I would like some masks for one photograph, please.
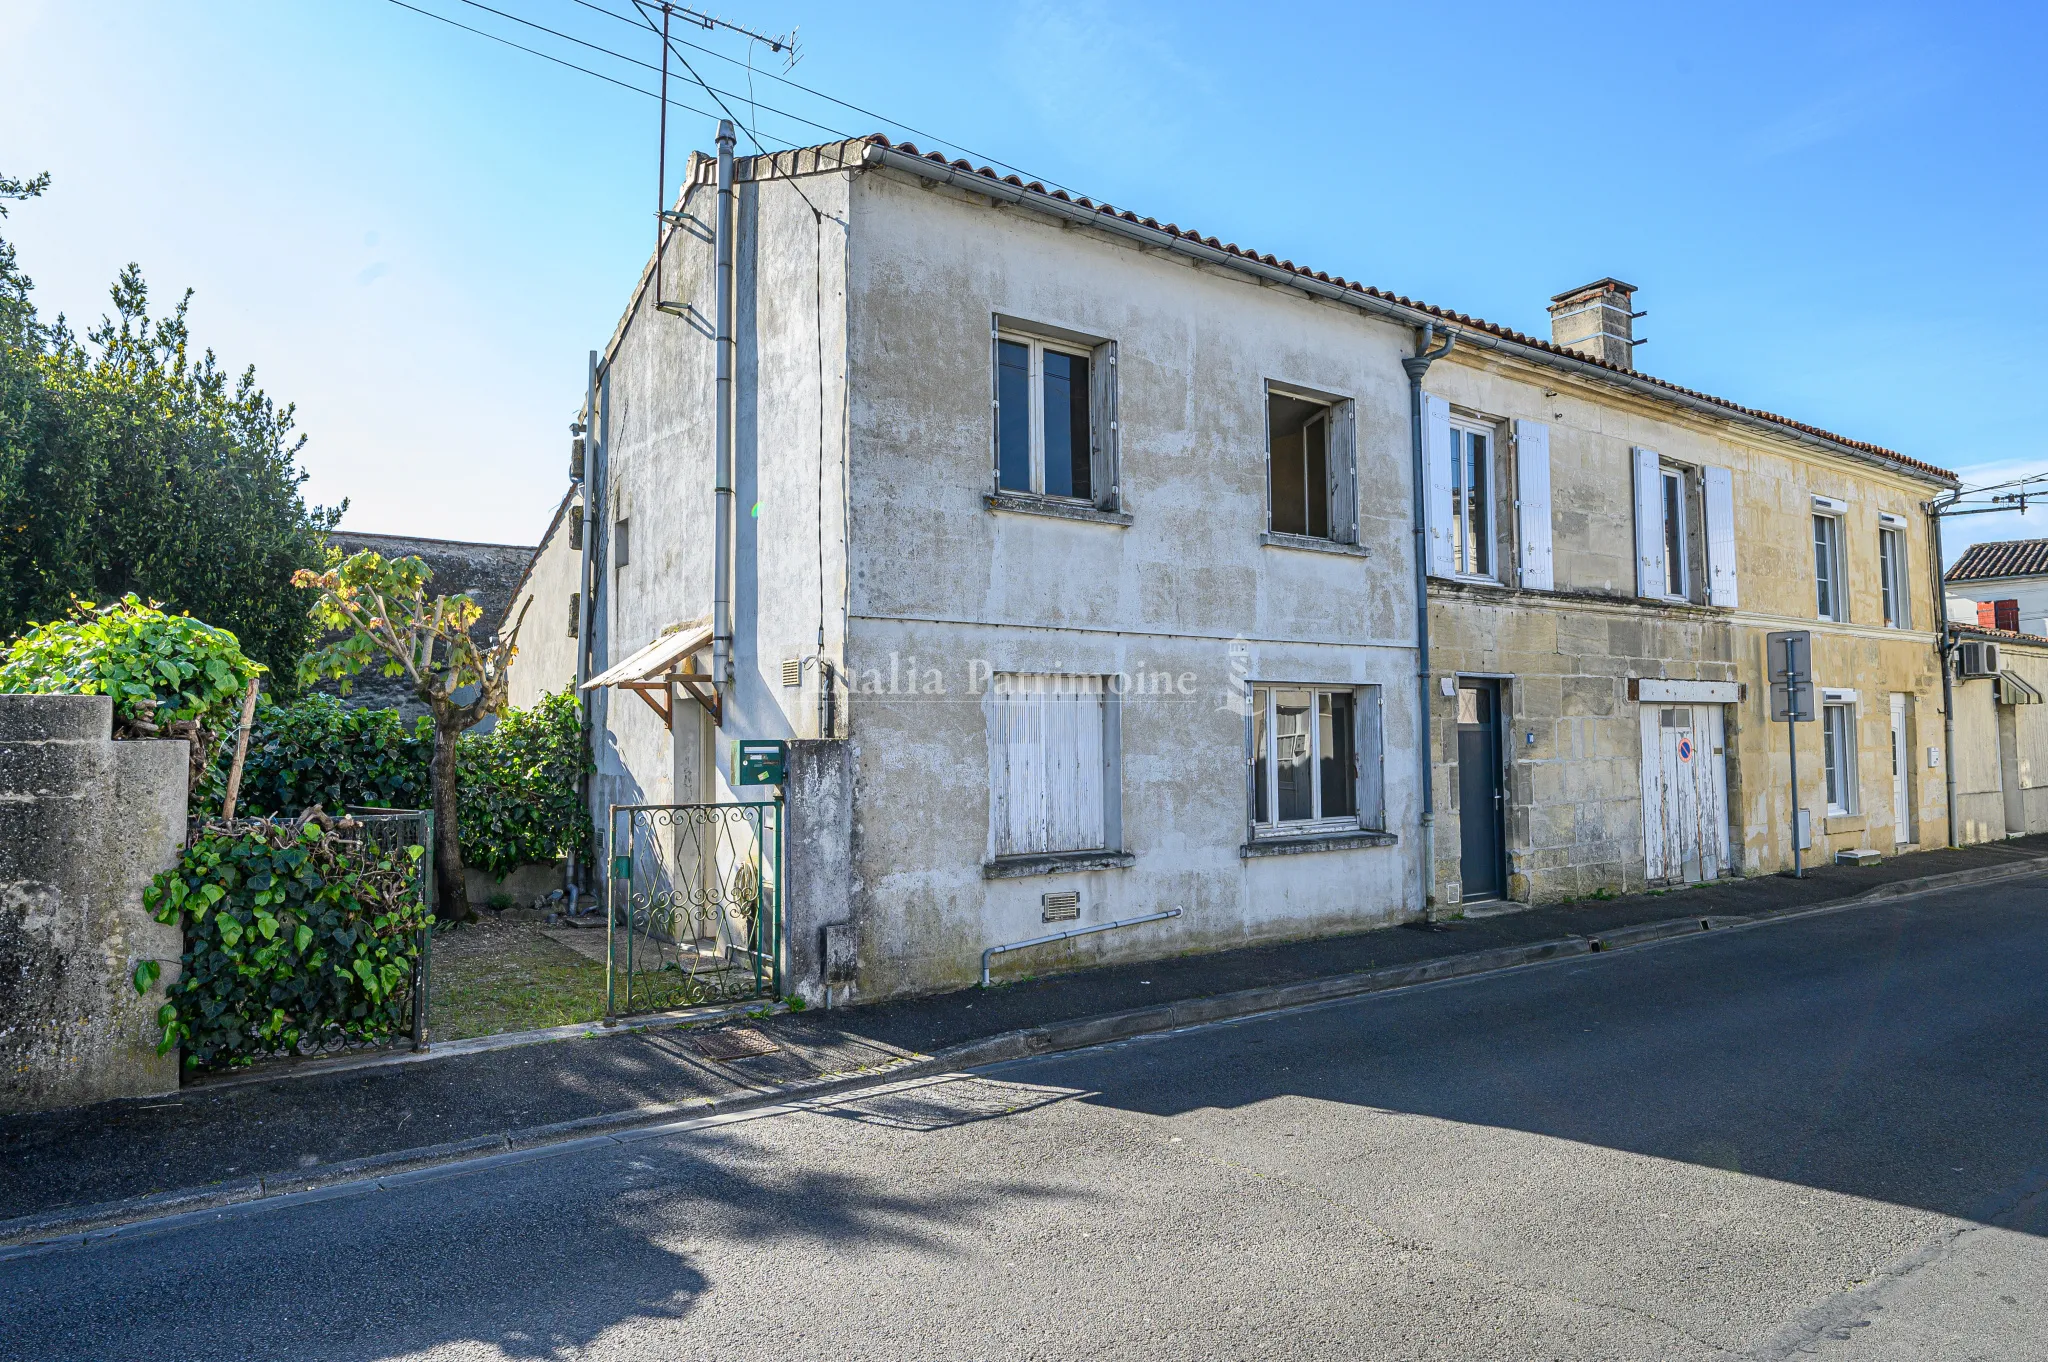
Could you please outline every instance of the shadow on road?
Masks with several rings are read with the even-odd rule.
[[[715,1285],[734,1316],[769,1321],[788,1308],[795,1270],[723,1262],[704,1246],[741,1239],[755,1245],[802,1244],[808,1254],[901,1245],[942,1256],[952,1251],[947,1232],[1019,1201],[1066,1194],[996,1178],[969,1196],[934,1194],[911,1184],[879,1191],[875,1179],[802,1168],[736,1127],[623,1147],[609,1157],[554,1158],[421,1183],[410,1189],[265,1211],[223,1228],[173,1232],[5,1264],[6,1297],[38,1308],[0,1311],[0,1358],[208,1357],[377,1358],[410,1356],[453,1345],[479,1343],[515,1359],[579,1356],[615,1331],[686,1318]]]
[[[1091,1103],[1163,1116],[1301,1098],[1510,1129],[1907,1205],[2032,1233],[2048,1233],[2048,893],[2037,885],[1836,915],[1244,1022],[1035,1063],[1017,1074],[1085,1089]]]

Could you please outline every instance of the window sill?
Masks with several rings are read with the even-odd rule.
[[[1398,835],[1386,831],[1357,830],[1357,831],[1257,838],[1241,846],[1239,851],[1240,859],[1398,845]]]
[[[1366,546],[1335,541],[1316,537],[1269,531],[1261,534],[1260,543],[1265,546],[1332,554],[1362,558],[1369,556],[1370,551]]]
[[[1830,835],[1849,832],[1863,832],[1868,830],[1868,821],[1866,815],[1830,813],[1825,820],[1825,832]]]
[[[1132,523],[1132,516],[1125,512],[1108,510],[1076,502],[1067,502],[1017,492],[998,492],[984,495],[985,506],[992,511],[1034,515],[1126,527]]]
[[[997,858],[982,865],[983,879],[1014,878],[1109,869],[1126,868],[1134,864],[1136,856],[1127,852],[1093,850]]]

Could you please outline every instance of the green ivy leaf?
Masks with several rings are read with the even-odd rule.
[[[146,994],[161,976],[161,967],[158,961],[151,959],[142,961],[136,965],[132,976],[135,989],[138,994]]]

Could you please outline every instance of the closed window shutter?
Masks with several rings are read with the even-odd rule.
[[[1356,462],[1356,403],[1347,401],[1336,404],[1330,411],[1327,458],[1330,504],[1329,532],[1332,540],[1353,545],[1358,541]]]
[[[1636,446],[1633,450],[1637,592],[1639,596],[1663,599],[1667,583],[1663,531],[1663,500],[1659,456],[1654,450]]]
[[[1711,605],[1734,608],[1739,604],[1734,514],[1732,496],[1732,473],[1728,468],[1708,466],[1702,470],[1703,500],[1709,583],[1708,600]]]
[[[1449,404],[1444,398],[1424,394],[1424,451],[1427,482],[1426,509],[1428,573],[1448,577],[1454,573],[1451,531],[1452,503],[1452,457]]]
[[[1104,768],[1104,693],[1101,679],[1066,676],[1006,676],[985,697],[991,776],[991,853],[998,857],[1100,849],[1105,845]]]
[[[1117,346],[1112,340],[1093,348],[1090,367],[1090,453],[1091,487],[1095,504],[1102,509],[1115,511],[1120,508],[1119,465],[1119,429],[1117,417]]]
[[[1554,588],[1550,462],[1547,423],[1519,419],[1515,422],[1518,526],[1521,551],[1521,585],[1527,589],[1549,590]]]

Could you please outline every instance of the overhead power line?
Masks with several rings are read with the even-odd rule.
[[[753,70],[755,74],[875,120],[885,125],[955,150],[970,158],[1011,171],[1024,178],[1076,193],[1072,186],[1041,175],[1036,175],[1016,165],[875,111],[839,98],[828,93],[771,71]],[[570,0],[574,4],[637,28],[651,27],[644,20],[625,15],[589,0]],[[744,68],[747,64],[725,53],[679,38],[671,38],[672,43],[679,43],[723,62]]]
[[[658,100],[662,97],[653,92],[538,50],[413,5],[403,0],[389,0],[396,6],[438,21],[474,35],[479,36],[601,80],[618,87]],[[670,98],[670,105],[707,118],[716,117],[709,112]]]

